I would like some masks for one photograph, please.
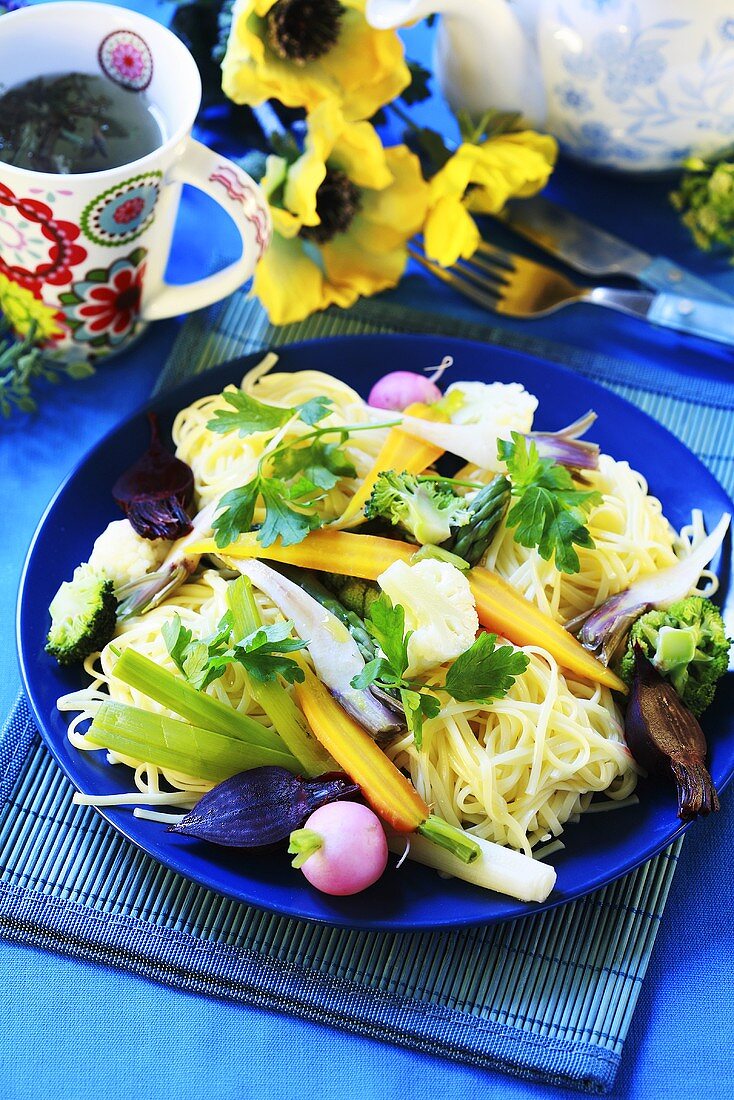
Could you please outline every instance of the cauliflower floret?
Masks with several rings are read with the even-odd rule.
[[[96,540],[88,563],[91,568],[101,572],[114,583],[116,589],[129,582],[137,579],[158,568],[163,561],[172,545],[170,541],[164,539],[148,540],[139,536],[127,519],[111,522]]]
[[[538,406],[537,398],[526,391],[521,383],[507,383],[458,382],[450,384],[446,392],[447,396],[457,392],[464,398],[463,404],[451,414],[451,423],[460,424],[490,423],[498,438],[510,439],[510,431],[529,432],[532,427],[534,413]]]
[[[404,607],[406,631],[413,631],[408,643],[409,666],[405,674],[415,676],[457,657],[473,644],[479,624],[475,603],[467,577],[450,563],[428,559],[411,565],[397,560],[377,578],[379,585],[394,605],[400,604]]]

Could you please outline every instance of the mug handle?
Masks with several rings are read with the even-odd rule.
[[[166,184],[187,183],[206,193],[222,207],[236,225],[242,241],[242,256],[220,271],[187,284],[177,285],[164,282],[162,286],[142,308],[141,319],[145,322],[159,320],[204,308],[228,296],[245,283],[253,274],[256,264],[270,243],[272,227],[269,209],[256,182],[234,163],[190,137],[184,151],[166,175]]]

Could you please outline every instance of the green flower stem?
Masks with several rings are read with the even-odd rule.
[[[434,815],[430,815],[427,820],[420,825],[416,831],[424,837],[439,846],[446,849],[463,862],[469,864],[475,861],[480,855],[480,847],[474,839],[462,830],[451,825],[442,819]]]

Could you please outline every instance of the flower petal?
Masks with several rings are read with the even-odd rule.
[[[469,258],[475,252],[480,240],[479,232],[474,221],[460,200],[453,196],[443,196],[431,207],[424,228],[424,248],[427,256],[443,266],[452,266],[460,257]]]
[[[331,299],[324,285],[323,274],[315,262],[307,255],[302,242],[298,239],[286,240],[276,233],[269,248],[257,265],[253,281],[253,292],[264,306],[272,323],[278,325],[299,321],[329,304]]]

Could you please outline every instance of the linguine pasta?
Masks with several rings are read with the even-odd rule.
[[[502,699],[491,703],[447,701],[436,718],[425,721],[421,750],[406,731],[386,746],[387,755],[407,773],[433,812],[481,837],[526,852],[559,836],[565,823],[585,811],[596,794],[603,794],[610,805],[631,799],[638,771],[623,739],[621,715],[609,690],[571,678],[544,649],[527,645],[528,667]],[[490,547],[484,562],[557,621],[564,622],[626,588],[640,576],[671,566],[705,536],[699,513],[680,535],[673,530],[642,476],[623,463],[602,454],[598,470],[584,476],[604,498],[588,515],[594,549],[579,548],[580,571],[570,577],[517,543],[504,520]],[[155,711],[161,708],[113,677],[119,651],[129,646],[175,672],[161,635],[161,626],[177,614],[197,639],[213,636],[226,609],[226,589],[232,574],[222,569],[204,568],[157,608],[119,624],[115,640],[84,663],[91,685],[59,700],[61,710],[77,712],[69,727],[69,738],[80,751],[94,748],[80,730],[107,697]],[[276,433],[218,434],[206,428],[216,410],[227,406],[219,393],[196,401],[179,413],[172,428],[177,455],[193,469],[198,507],[219,501],[223,494],[255,477],[259,458],[284,440],[296,446],[308,427],[294,415]],[[386,427],[347,436],[348,427],[372,423],[375,414],[349,386],[321,372],[269,373],[274,356],[244,378],[241,390],[269,404],[290,408],[320,395],[330,398],[334,407],[325,423],[345,428],[346,450],[357,471],[357,478],[342,477],[318,505],[326,520],[340,515],[370,469],[386,437]],[[111,753],[108,760],[134,768],[136,793],[128,801],[191,807],[212,784]],[[269,720],[251,694],[245,670],[235,662],[205,690],[221,701],[269,726]],[[265,623],[284,618],[266,595],[256,592]],[[443,682],[444,668],[423,677],[427,685]],[[487,476],[468,466],[461,477]]]

